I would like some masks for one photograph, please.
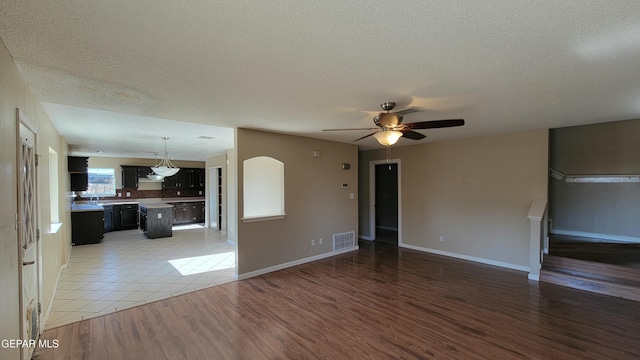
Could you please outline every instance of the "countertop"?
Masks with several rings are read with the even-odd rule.
[[[192,202],[205,201],[205,197],[177,197],[173,198],[152,198],[134,199],[112,200],[99,200],[97,206],[121,205],[138,204],[152,204],[167,203],[188,202]],[[90,204],[89,201],[81,200],[83,201],[76,201],[73,206],[84,205],[96,206],[96,204]]]
[[[171,205],[167,203],[154,203],[152,204],[140,204],[140,207],[148,209],[167,208],[173,208],[173,205]]]
[[[74,203],[71,208],[71,212],[80,212],[99,211],[104,211],[104,207],[102,205],[94,204],[82,204]]]
[[[205,201],[205,197],[178,197],[176,198],[156,198],[138,199],[112,200],[100,201],[96,204],[90,204],[89,201],[78,201],[74,202],[71,208],[71,212],[103,211],[104,211],[104,206],[117,205],[141,205],[147,208],[156,208],[171,207],[173,203],[188,202],[194,202]]]
[[[182,197],[179,197],[175,198],[165,198],[161,199],[161,201],[166,203],[185,202],[192,202],[205,201],[205,197],[188,197],[180,198]]]

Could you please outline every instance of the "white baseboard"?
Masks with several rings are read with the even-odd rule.
[[[235,246],[236,244],[237,243],[233,240],[229,239],[227,239],[227,243],[230,245]]]
[[[535,275],[530,273],[528,275],[528,279],[531,280],[535,281],[539,281],[539,275]]]
[[[620,242],[636,243],[640,243],[640,237],[625,236],[619,235],[605,234],[588,232],[568,230],[556,229],[551,230],[551,234],[562,235],[591,238],[595,239],[604,240],[610,240]]]
[[[61,265],[55,282],[51,297],[49,304],[46,309],[40,320],[41,326],[40,325],[40,330],[41,334],[44,330],[49,316],[52,310],[55,298],[57,291],[57,287],[59,283],[61,276],[63,270],[67,268],[68,262],[62,265]]]
[[[529,272],[530,270],[528,266],[526,266],[509,263],[483,258],[471,256],[450,252],[434,249],[417,246],[404,243],[399,243],[399,247],[402,247],[425,252],[456,258],[464,260],[472,261],[489,265],[501,267],[520,271]]]
[[[370,241],[372,241],[374,240],[370,237],[372,236],[363,235],[359,235],[359,239]]]
[[[242,280],[257,276],[276,271],[295,266],[310,262],[319,260],[330,257],[349,252],[358,250],[360,246],[356,246],[317,255],[293,261],[257,270],[242,274],[238,274],[235,276],[236,280]]]

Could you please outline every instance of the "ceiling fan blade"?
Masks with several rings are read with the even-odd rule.
[[[371,136],[372,136],[377,133],[377,132],[378,131],[374,132],[365,136],[362,137],[355,140],[354,141],[354,142],[357,141],[367,138]]]
[[[406,109],[394,112],[392,113],[399,115],[404,116],[420,112],[423,112],[423,110],[419,110],[421,109],[411,107]]]
[[[341,131],[358,130],[378,130],[378,128],[345,128],[343,129],[324,129],[321,131]]]
[[[416,129],[425,129],[440,128],[460,126],[464,125],[465,121],[462,119],[448,119],[446,120],[438,120],[418,122],[403,124],[405,129],[409,130]]]
[[[402,131],[403,137],[413,140],[420,140],[426,138],[426,136],[420,133],[410,130],[404,130],[406,131]]]

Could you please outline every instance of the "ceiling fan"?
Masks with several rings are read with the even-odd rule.
[[[453,119],[426,121],[402,124],[403,116],[421,111],[417,109],[411,108],[396,112],[390,112],[395,106],[396,102],[383,102],[380,107],[386,112],[379,113],[373,120],[377,128],[334,129],[326,129],[322,131],[368,130],[378,130],[353,141],[359,141],[373,135],[381,145],[389,146],[395,144],[401,136],[413,140],[420,140],[427,136],[413,130],[461,126],[465,124],[464,119]]]

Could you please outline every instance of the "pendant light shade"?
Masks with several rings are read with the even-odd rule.
[[[180,169],[172,164],[169,159],[166,145],[166,141],[170,138],[166,137],[162,137],[165,143],[164,146],[164,155],[161,161],[155,166],[150,168],[154,173],[160,176],[165,177],[175,175]]]

